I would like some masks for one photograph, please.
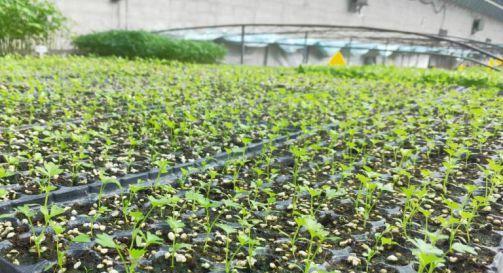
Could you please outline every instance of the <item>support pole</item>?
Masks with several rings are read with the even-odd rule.
[[[352,45],[353,37],[350,37],[349,45],[348,50],[349,54],[348,52],[347,64],[349,67],[351,60],[351,53]]]
[[[384,63],[383,63],[386,67],[387,63],[388,53],[388,49],[389,39],[386,39],[386,41],[384,53]]]
[[[309,48],[307,43],[308,41],[308,33],[306,30],[304,40],[304,50],[303,63],[306,64],[308,63]]]
[[[269,45],[268,43],[265,47],[265,51],[264,56],[263,66],[267,66],[268,64],[269,47]]]
[[[242,25],[241,28],[241,47],[240,64],[243,65],[244,63],[245,45],[245,25]]]

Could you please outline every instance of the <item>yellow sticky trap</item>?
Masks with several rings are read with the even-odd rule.
[[[488,64],[491,67],[498,67],[503,65],[502,61],[501,60],[493,59],[495,58],[490,58]]]
[[[345,65],[346,63],[346,62],[341,52],[339,50],[338,52],[334,54],[334,56],[330,59],[329,64],[329,66]]]
[[[457,68],[458,71],[461,71],[465,70],[466,66],[464,64],[460,64]]]

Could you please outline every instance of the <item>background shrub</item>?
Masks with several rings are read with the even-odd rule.
[[[138,57],[145,58],[155,58],[195,63],[215,63],[219,61],[224,57],[226,52],[225,48],[212,42],[180,40],[174,39],[144,31],[136,31],[115,30],[79,36],[73,42],[79,52],[83,54],[89,54],[101,56],[118,56],[130,58]]]
[[[351,78],[376,79],[387,79],[391,81],[406,82],[415,84],[420,83],[449,85],[453,85],[468,87],[474,87],[487,88],[491,87],[503,89],[503,83],[501,80],[501,72],[496,71],[492,71],[486,68],[478,67],[473,67],[467,68],[463,71],[451,71],[440,69],[405,68],[389,66],[375,65],[373,66],[347,66],[337,67],[315,66],[301,66],[296,70],[300,73],[323,73],[330,74],[338,78]]]
[[[63,27],[65,19],[52,1],[44,0],[0,0],[0,55],[7,53],[19,51],[29,51],[34,44],[47,42],[51,35]]]

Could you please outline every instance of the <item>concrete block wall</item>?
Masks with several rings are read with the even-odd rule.
[[[291,23],[330,24],[378,27],[437,34],[440,28],[447,29],[449,35],[464,37],[484,41],[488,38],[497,43],[503,43],[503,22],[471,11],[457,6],[449,1],[433,0],[438,9],[444,3],[446,9],[436,13],[432,5],[426,5],[417,0],[369,0],[369,6],[363,7],[360,13],[354,13],[348,12],[348,0],[122,0],[113,4],[110,0],[54,0],[63,12],[70,20],[70,27],[72,34],[80,34],[111,29],[134,29],[159,30],[177,27],[183,27],[222,24],[247,23]],[[483,30],[472,35],[471,31],[472,23],[475,18],[484,18],[485,25]]]

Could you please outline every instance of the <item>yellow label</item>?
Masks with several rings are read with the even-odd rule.
[[[334,56],[330,59],[329,64],[329,66],[345,65],[346,63],[346,62],[341,52],[339,50],[338,52],[334,54]]]
[[[495,58],[490,58],[488,64],[491,67],[498,67],[503,65],[503,62],[501,60],[493,59]]]

